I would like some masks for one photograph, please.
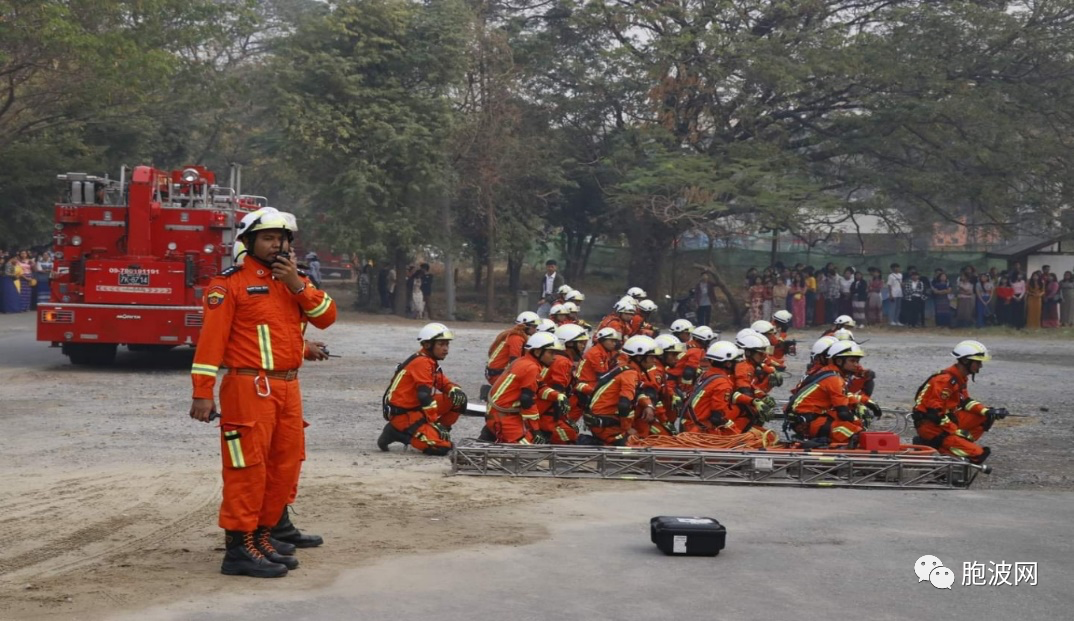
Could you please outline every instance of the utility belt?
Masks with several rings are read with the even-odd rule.
[[[506,369],[493,369],[486,366],[485,375],[490,383],[494,383],[495,378],[497,378],[504,373]]]
[[[499,414],[521,414],[521,408],[503,408],[499,406],[494,403],[489,403],[487,411],[490,414],[494,413]]]
[[[816,420],[821,419],[827,419],[825,423],[817,430],[816,437],[829,437],[833,423],[837,420],[837,417],[827,414],[804,413],[791,412],[788,416],[788,422],[795,426],[802,425],[803,429],[799,432],[804,435],[808,434],[809,429]]]
[[[421,408],[414,408],[408,409],[395,406],[389,403],[385,405],[383,409],[386,420],[396,416],[405,415],[414,412],[418,412],[422,411]]]
[[[287,381],[297,380],[299,369],[294,369],[282,371],[266,370],[250,368],[228,368],[228,374],[250,376],[258,377],[263,375],[271,379],[277,379]]]
[[[593,414],[589,412],[583,412],[583,419],[588,427],[593,428],[601,428],[622,427],[622,420],[617,416],[601,416]]]

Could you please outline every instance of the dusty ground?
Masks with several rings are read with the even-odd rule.
[[[232,587],[217,574],[222,538],[214,522],[220,484],[215,428],[189,420],[189,350],[158,356],[121,352],[115,368],[75,369],[55,350],[33,341],[33,316],[0,316],[0,421],[2,425],[0,474],[0,619],[96,618],[164,602],[211,597]],[[383,424],[378,401],[395,365],[412,350],[418,322],[346,313],[323,337],[341,357],[302,370],[310,449],[295,510],[298,526],[325,535],[328,546],[301,552],[302,567],[287,578],[289,588],[311,588],[328,583],[344,569],[362,566],[374,558],[493,544],[516,544],[542,537],[547,525],[536,508],[547,499],[615,488],[616,483],[448,477],[446,461],[397,450],[382,455],[372,443]],[[977,487],[997,489],[1074,489],[1069,448],[1074,437],[1067,396],[1074,351],[1069,341],[1006,334],[982,335],[996,357],[971,389],[976,398],[1032,417],[1001,422],[987,439],[994,452],[995,475],[978,478]],[[961,334],[865,331],[868,366],[879,373],[877,396],[883,405],[906,405],[924,377],[948,363],[948,349]],[[476,396],[485,350],[496,327],[461,323],[445,371]],[[480,420],[464,418],[457,427],[457,437],[476,436]],[[245,580],[242,589],[275,589],[278,582]],[[793,360],[791,369],[799,373],[805,361]]]

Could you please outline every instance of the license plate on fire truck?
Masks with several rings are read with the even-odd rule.
[[[150,277],[148,273],[138,273],[124,272],[119,274],[119,286],[148,286],[150,283]]]

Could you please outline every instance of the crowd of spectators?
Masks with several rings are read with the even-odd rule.
[[[799,264],[790,268],[778,263],[763,270],[749,268],[745,279],[751,321],[766,319],[776,310],[787,310],[793,314],[794,327],[828,325],[839,315],[851,315],[858,325],[879,325],[923,327],[929,322],[938,327],[962,328],[1000,325],[1018,328],[1054,328],[1074,325],[1074,273],[1067,271],[1060,277],[1046,265],[1027,276],[1017,262],[1008,271],[993,267],[979,273],[974,266],[965,266],[955,275],[937,267],[930,275],[911,265],[904,270],[898,263],[891,264],[886,274],[878,267],[857,268],[848,266],[841,270],[832,262],[820,268]]]
[[[53,259],[50,250],[36,254],[27,249],[10,251],[0,248],[0,264],[2,264],[2,275],[0,275],[0,313],[14,313],[25,312],[36,308],[38,295],[47,295],[49,275],[52,271]]]

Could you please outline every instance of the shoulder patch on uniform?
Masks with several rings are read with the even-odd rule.
[[[221,276],[229,276],[236,273],[241,270],[242,266],[240,265],[234,265],[227,268],[222,271],[217,275]]]
[[[215,285],[210,288],[206,294],[206,299],[208,307],[211,310],[217,308],[224,300],[226,296],[226,290],[223,286]]]

